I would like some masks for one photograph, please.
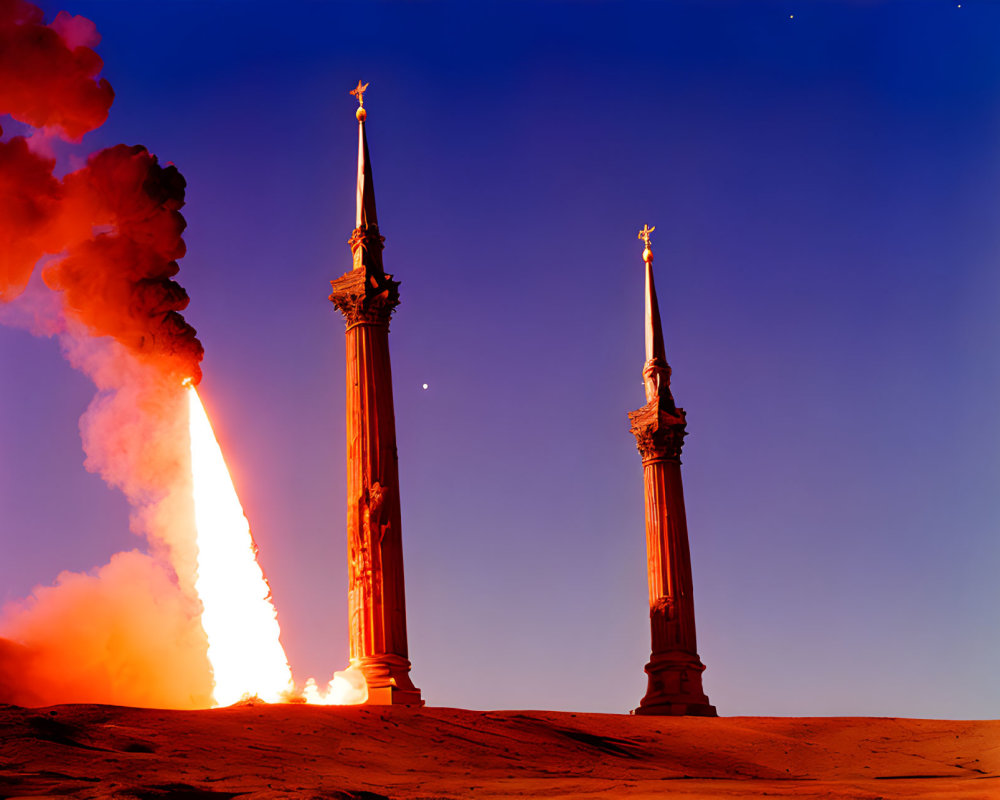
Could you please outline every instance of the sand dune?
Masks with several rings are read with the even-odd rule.
[[[812,798],[1000,798],[1000,721],[952,721],[869,718],[647,718],[616,715],[527,711],[480,712],[442,708],[342,708],[257,704],[205,711],[170,711],[74,704],[41,709],[0,706],[0,797],[51,797],[207,800],[290,798],[377,800],[381,798],[535,797],[554,798],[708,798],[757,797]]]

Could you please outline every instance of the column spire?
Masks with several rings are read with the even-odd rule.
[[[653,255],[649,236],[654,229],[647,225],[638,233],[645,246],[642,255],[645,266],[645,330],[646,360],[642,371],[647,404],[628,415],[643,463],[649,604],[651,631],[651,656],[645,668],[648,678],[647,691],[635,713],[639,714],[715,716],[716,712],[702,689],[702,673],[705,668],[697,653],[690,557],[680,467],[680,456],[686,431],[685,411],[675,406],[670,390],[670,368],[667,364],[652,269]]]
[[[367,682],[369,704],[423,705],[420,692],[411,682],[407,639],[398,465],[388,338],[390,318],[399,301],[398,282],[384,272],[382,264],[383,238],[379,235],[365,126],[364,92],[368,86],[360,81],[351,94],[357,96],[359,132],[356,226],[350,240],[354,268],[331,283],[330,300],[345,317],[346,375],[348,602],[351,666],[362,671]]]
[[[364,96],[369,84],[359,80],[357,87],[349,93],[357,97],[359,105],[356,111],[356,117],[358,121],[358,154],[355,228],[350,241],[354,262],[354,269],[363,269],[377,278],[383,275],[382,253],[384,239],[379,232],[372,169],[366,133],[366,124],[367,112],[364,106]]]
[[[642,255],[645,266],[645,316],[644,320],[646,360],[643,371],[643,378],[647,402],[658,401],[658,405],[668,410],[674,410],[674,404],[670,389],[670,379],[671,371],[666,358],[659,310],[652,268],[653,256],[650,234],[656,229],[647,225],[639,231],[638,238],[643,241],[645,246]]]
[[[367,113],[364,107],[364,93],[370,85],[359,80],[358,86],[349,93],[357,97],[359,104],[356,114],[359,125],[359,143],[357,180],[356,229],[367,228],[370,224],[377,229],[378,224],[375,204],[374,185],[365,129],[365,124]]]

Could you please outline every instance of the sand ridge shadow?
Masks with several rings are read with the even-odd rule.
[[[217,791],[204,789],[182,783],[168,783],[141,787],[135,787],[117,791],[111,796],[113,800],[230,800],[248,793],[242,792]]]

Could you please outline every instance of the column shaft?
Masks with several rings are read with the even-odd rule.
[[[696,656],[697,652],[690,559],[683,493],[679,462],[675,460],[652,460],[644,463],[644,472],[646,535],[651,629],[651,648],[653,656],[669,651],[684,651]]]
[[[347,518],[349,579],[350,663],[364,670],[372,703],[419,703],[419,693],[410,682],[406,622],[398,470],[387,321],[362,321],[346,328]]]

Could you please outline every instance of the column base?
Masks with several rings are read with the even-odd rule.
[[[425,706],[419,689],[405,690],[395,686],[386,686],[382,687],[368,687],[368,698],[364,705],[403,705],[420,707]]]
[[[672,652],[654,654],[645,667],[648,678],[647,692],[633,713],[643,715],[699,716],[716,717],[717,712],[702,689],[702,673],[705,667],[697,656],[686,652]]]
[[[714,705],[708,704],[671,703],[653,705],[639,706],[632,713],[636,715],[665,716],[690,716],[717,717],[717,711]]]
[[[385,654],[351,659],[351,666],[360,670],[364,674],[368,689],[368,698],[364,705],[404,705],[420,707],[424,705],[420,690],[414,686],[408,674],[411,667],[409,660],[394,654]]]

